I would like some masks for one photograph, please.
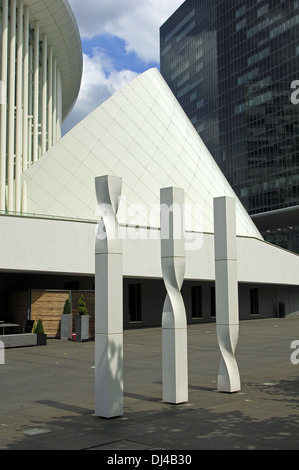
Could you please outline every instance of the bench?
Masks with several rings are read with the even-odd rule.
[[[3,344],[4,342],[5,349],[11,348],[24,347],[33,346],[37,346],[37,335],[32,333],[25,333],[23,334],[11,334],[0,336],[0,342],[1,340]]]

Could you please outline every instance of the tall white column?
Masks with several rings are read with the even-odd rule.
[[[33,95],[34,97],[33,90],[33,82],[34,84],[33,77],[34,72],[33,63],[33,48],[32,44],[29,44],[29,68],[30,72],[29,77],[28,103],[28,168],[32,164],[33,160]]]
[[[18,8],[17,31],[17,70],[16,85],[17,83],[16,92],[16,148],[15,171],[15,210],[20,213],[21,205],[21,182],[22,160],[22,151],[23,147],[22,142],[23,120],[23,0],[18,0]]]
[[[163,401],[175,404],[183,403],[188,401],[188,364],[187,341],[187,327],[185,305],[181,294],[181,290],[184,279],[185,271],[185,244],[184,221],[184,190],[180,188],[170,188],[161,189],[160,193],[161,209],[161,257],[163,277],[167,293],[163,308],[162,321],[162,366],[163,388]]]
[[[39,45],[40,31],[39,22],[35,20],[34,31],[34,94],[33,99],[34,103],[33,110],[33,163],[38,159],[39,125],[39,55],[40,57],[39,50]]]
[[[48,51],[48,125],[47,130],[48,128],[47,150],[51,149],[52,143],[52,135],[53,113],[53,50],[52,46],[49,46]]]
[[[48,46],[47,35],[43,33],[42,50],[42,109],[41,132],[41,155],[46,154],[47,144],[47,100],[47,81],[48,75],[47,70],[48,66],[47,61],[48,63]]]
[[[122,242],[118,235],[118,227],[117,214],[122,184],[122,179],[114,176],[104,176],[96,178],[95,182],[97,199],[99,207],[99,211],[102,218],[97,229],[95,251],[95,414],[100,417],[111,418],[123,415],[123,279],[122,256]]]
[[[8,0],[2,0],[2,49],[1,62],[2,102],[0,105],[0,210],[5,212],[6,204],[6,163],[7,141],[7,97],[8,59]]]
[[[53,146],[56,142],[57,140],[57,59],[55,56],[53,59],[53,103],[52,124],[52,130],[53,134],[52,138],[52,142]]]
[[[62,116],[62,89],[60,71],[58,67],[57,72],[57,138],[58,140],[61,136]]]
[[[214,228],[215,250],[216,297],[216,325],[218,342],[221,354],[221,360],[218,375],[218,390],[224,392],[230,393],[240,391],[241,386],[238,367],[235,355],[239,334],[238,282],[237,275],[237,253],[236,230],[235,202],[234,198],[224,197],[214,199]]]
[[[21,211],[22,213],[26,213],[27,211],[27,184],[25,179],[23,182],[22,190],[21,207]]]
[[[28,157],[29,135],[28,115],[29,105],[29,7],[25,5],[24,10],[24,38],[23,49],[24,55],[23,70],[23,135],[22,168],[22,173],[26,170],[28,166]]]
[[[15,148],[15,87],[16,89],[15,77],[16,65],[15,67],[16,53],[16,0],[11,0],[10,5],[10,61],[9,84],[9,98],[8,121],[8,165],[7,169],[8,197],[8,202],[7,206],[9,212],[14,210],[14,170]]]

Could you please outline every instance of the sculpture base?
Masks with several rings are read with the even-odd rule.
[[[163,363],[163,401],[167,403],[176,404],[188,402],[188,370],[187,347],[187,328],[181,329],[162,329],[162,335]]]
[[[123,334],[95,334],[95,415],[99,417],[108,418],[118,417],[123,415]]]

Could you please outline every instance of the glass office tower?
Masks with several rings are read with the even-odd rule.
[[[243,0],[232,2],[225,0],[186,0],[160,29],[161,72],[167,82],[250,215],[278,210],[299,204],[299,106],[293,98],[296,88],[291,88],[293,82],[299,78],[299,0]],[[278,227],[262,232],[266,239],[293,251],[299,252],[299,217],[286,227]]]

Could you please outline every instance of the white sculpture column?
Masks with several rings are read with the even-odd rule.
[[[218,342],[222,357],[218,374],[218,390],[224,392],[230,393],[240,391],[241,387],[238,367],[235,355],[239,334],[238,282],[237,277],[237,255],[236,232],[235,199],[228,197],[222,197],[214,199],[214,228],[215,250],[216,298],[216,321]]]
[[[188,365],[187,342],[187,327],[185,306],[181,293],[181,288],[184,280],[185,270],[185,246],[184,223],[184,191],[179,188],[171,188],[161,189],[160,199],[161,205],[161,260],[163,277],[167,293],[163,308],[162,323],[162,364],[163,386],[163,401],[168,403],[177,404],[188,401]]]
[[[122,242],[118,235],[118,223],[116,215],[118,210],[119,200],[121,193],[122,182],[121,178],[113,176],[97,177],[95,181],[97,199],[101,217],[96,236],[95,257],[95,389],[95,416],[109,418],[123,415],[123,280],[122,257]]]

